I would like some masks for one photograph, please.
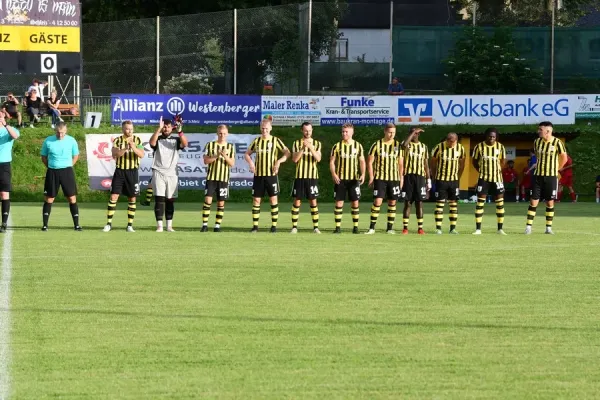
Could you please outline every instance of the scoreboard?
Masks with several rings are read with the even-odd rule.
[[[79,75],[81,71],[81,8],[79,0],[0,0],[0,74],[50,74]]]

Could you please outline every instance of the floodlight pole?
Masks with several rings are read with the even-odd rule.
[[[555,16],[556,0],[551,0],[551,44],[550,77],[550,94],[554,94],[554,79],[555,57]]]

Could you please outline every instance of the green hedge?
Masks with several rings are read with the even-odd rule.
[[[20,139],[15,143],[13,162],[13,189],[12,198],[16,201],[42,201],[43,185],[45,170],[39,155],[43,140],[54,132],[48,127],[22,129]],[[580,131],[580,137],[570,142],[568,147],[576,165],[575,170],[575,180],[578,193],[592,194],[596,175],[600,175],[598,164],[600,160],[600,138],[595,127],[584,122],[574,126],[557,126],[556,131]],[[97,130],[91,129],[87,130],[78,125],[71,125],[68,132],[77,139],[80,147],[80,160],[75,167],[79,192],[79,200],[84,201],[106,201],[107,192],[89,190],[88,185],[87,166],[85,152],[85,133],[118,133],[120,128],[106,125]],[[331,201],[333,187],[328,166],[328,154],[334,143],[340,140],[340,127],[315,127],[314,137],[323,143],[325,157],[320,164],[320,181],[321,201]],[[421,140],[431,147],[439,142],[447,132],[481,132],[486,128],[481,126],[466,125],[462,126],[427,126]],[[355,139],[362,143],[366,152],[371,144],[382,136],[382,127],[356,127],[355,132]],[[282,166],[280,174],[280,181],[282,193],[285,200],[291,191],[294,173],[294,164],[289,161]],[[279,137],[290,147],[293,141],[301,136],[300,127],[274,127],[273,134]],[[203,191],[180,191],[180,201],[200,201]],[[248,201],[250,197],[250,190],[236,190],[231,192],[231,201]],[[536,132],[537,126],[501,126],[500,132],[528,131]],[[240,133],[259,134],[259,127],[230,127],[230,133]],[[190,132],[214,132],[216,127],[187,127]],[[136,132],[152,132],[154,127],[136,126]],[[405,138],[407,127],[398,127],[398,138]]]

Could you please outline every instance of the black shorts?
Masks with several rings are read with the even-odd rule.
[[[557,198],[558,180],[557,176],[533,176],[533,185],[531,191],[531,199],[536,200],[544,199],[545,201],[554,200]]]
[[[11,118],[18,118],[18,116],[19,112],[15,109],[9,110],[7,108],[6,113]]]
[[[224,201],[228,199],[229,195],[229,186],[228,182],[211,180],[207,180],[205,184],[205,196],[215,198],[219,201]]]
[[[342,201],[346,200],[346,196],[349,201],[356,201],[360,200],[361,195],[360,182],[357,180],[341,180],[339,184],[334,185],[334,197],[336,201]]]
[[[296,199],[305,199],[312,200],[316,199],[319,195],[318,180],[316,179],[300,178],[296,178],[294,182],[292,193],[292,197]]]
[[[496,196],[504,194],[505,190],[503,182],[489,182],[482,179],[479,179],[477,183],[476,192],[478,196],[481,195],[487,196],[488,194]]]
[[[130,169],[126,170],[117,168],[114,173],[113,177],[112,182],[111,194],[116,194],[120,195],[122,194],[130,198],[138,196],[140,192],[139,182],[138,171],[137,169]]]
[[[424,176],[415,174],[407,174],[404,178],[404,184],[402,190],[402,196],[405,201],[414,202],[421,202],[425,200],[427,196],[427,192],[426,179]]]
[[[375,179],[373,183],[373,197],[378,198],[390,200],[401,200],[401,190],[399,181],[393,181],[379,180]]]
[[[11,162],[5,163],[0,163],[0,192],[11,192],[12,187],[11,183],[12,179],[11,166]]]
[[[254,176],[253,180],[252,197],[257,198],[261,198],[265,196],[266,193],[269,197],[273,197],[279,195],[279,184],[277,176]]]
[[[459,185],[459,181],[449,181],[437,180],[435,184],[435,200],[449,200],[454,201],[458,200],[460,192]]]
[[[63,194],[67,197],[75,196],[77,193],[77,189],[74,171],[72,167],[66,167],[68,168],[54,169],[48,168],[45,176],[44,195],[50,198],[54,198],[58,195],[59,188],[62,188]]]

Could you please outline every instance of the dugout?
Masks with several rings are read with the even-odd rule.
[[[533,145],[534,141],[538,136],[537,132],[501,132],[497,140],[506,147],[507,160],[515,160],[515,169],[518,171],[520,179],[522,179],[522,171],[527,166],[527,162],[529,158],[529,152]],[[484,132],[472,133],[457,133],[459,137],[459,143],[464,146],[466,154],[466,163],[464,172],[460,180],[461,199],[474,194],[478,178],[478,174],[471,164],[471,156],[473,148],[479,143],[485,141]],[[578,137],[579,132],[554,132],[554,136],[566,143]]]

